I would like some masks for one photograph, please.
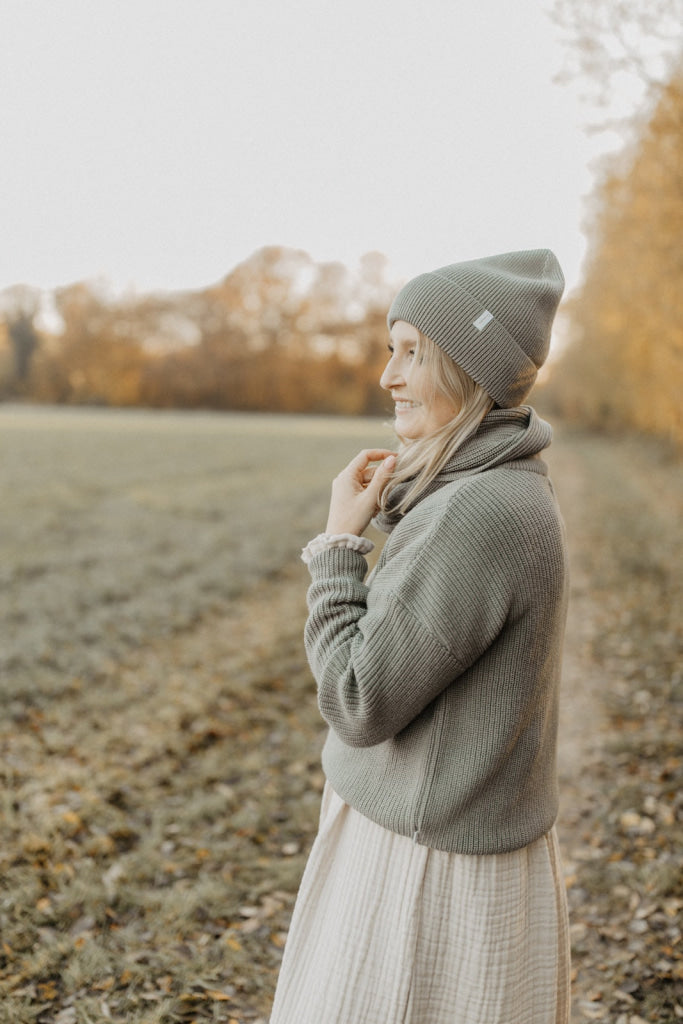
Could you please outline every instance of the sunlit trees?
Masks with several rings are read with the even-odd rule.
[[[659,54],[659,68],[666,68],[666,80],[657,82],[654,68],[656,28],[675,5],[656,3],[642,13],[636,4],[612,4],[611,17],[622,16],[621,31],[606,42],[599,35],[583,37],[582,57],[604,88],[614,76],[631,70],[644,84],[644,107],[629,127],[628,143],[605,163],[602,177],[591,200],[587,222],[589,252],[582,285],[565,306],[570,338],[566,354],[555,369],[551,391],[564,413],[594,426],[635,428],[683,444],[683,423],[680,394],[683,378],[683,61],[680,53]],[[648,53],[637,53],[635,40],[643,38],[633,33],[634,25],[651,28]]]
[[[55,297],[56,307],[64,325],[62,338],[58,345],[52,345],[42,364],[36,367],[39,387],[47,391],[49,380],[61,392],[56,398],[76,403],[124,405],[134,405],[138,402],[140,381],[144,361],[140,343],[136,335],[136,326],[133,311],[116,308],[86,285],[80,284],[57,290]]]
[[[303,251],[271,246],[258,250],[214,286],[195,292],[113,298],[98,286],[82,283],[58,290],[53,299],[62,331],[42,334],[40,351],[25,374],[25,397],[41,401],[119,405],[360,414],[385,411],[378,380],[386,349],[386,310],[396,286],[388,280],[386,260],[377,252],[365,255],[356,273],[339,263],[316,263]]]
[[[633,152],[605,180],[598,194],[600,204],[595,212],[596,237],[586,269],[585,282],[569,306],[571,345],[564,366],[568,402],[589,422],[614,426],[627,425],[683,443],[683,421],[680,396],[683,374],[683,74],[679,76],[662,91],[660,101],[650,121],[644,127]]]

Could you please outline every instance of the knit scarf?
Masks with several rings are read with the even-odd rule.
[[[550,445],[552,438],[552,429],[530,406],[521,406],[510,409],[493,409],[485,416],[476,432],[466,440],[445,465],[441,471],[425,488],[410,508],[445,485],[461,477],[476,474],[499,466],[533,458]],[[373,519],[373,525],[384,532],[391,532],[407,512],[402,514],[397,509],[413,482],[412,478],[397,485],[391,490],[387,507]],[[542,463],[538,468],[545,471]]]

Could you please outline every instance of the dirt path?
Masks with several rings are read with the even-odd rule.
[[[680,561],[683,496],[680,473],[654,446],[635,440],[621,442],[575,433],[552,448],[551,466],[568,524],[572,570],[572,586],[564,658],[559,750],[561,809],[558,824],[568,888],[573,952],[573,1022],[596,1021],[623,1024],[683,1020],[683,951],[681,941],[683,894],[681,767],[681,654],[682,650]]]

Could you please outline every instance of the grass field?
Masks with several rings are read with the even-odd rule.
[[[390,432],[376,421],[201,414],[185,414],[0,407],[3,497],[0,566],[6,632],[0,668],[13,696],[52,692],[71,685],[74,679],[101,679],[126,652],[152,639],[186,629],[210,611],[222,608],[246,588],[286,564],[311,534],[324,526],[329,479],[370,437],[383,438]]]
[[[294,897],[315,828],[323,780],[318,761],[323,732],[301,643],[306,575],[297,550],[324,525],[330,479],[361,446],[390,443],[390,431],[371,420],[0,407],[2,638],[0,676],[4,712],[0,729],[0,1024],[84,1024],[108,1020],[145,1024],[211,1020],[242,1023],[266,1020]],[[564,429],[551,450],[551,465],[568,523],[574,576],[563,706],[561,842],[567,868],[574,942],[575,1020],[626,1024],[683,1019],[683,951],[681,945],[683,809],[680,530],[683,489],[679,467],[654,447],[634,440],[617,443]]]

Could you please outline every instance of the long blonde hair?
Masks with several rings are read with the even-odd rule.
[[[427,379],[431,381],[432,397],[439,392],[450,401],[457,412],[446,424],[425,437],[413,440],[400,438],[396,468],[380,495],[380,509],[384,511],[388,507],[391,491],[397,484],[412,481],[396,508],[391,510],[403,514],[418,499],[468,437],[475,433],[481,422],[494,405],[493,399],[446,353],[420,331],[414,359],[426,372]]]

